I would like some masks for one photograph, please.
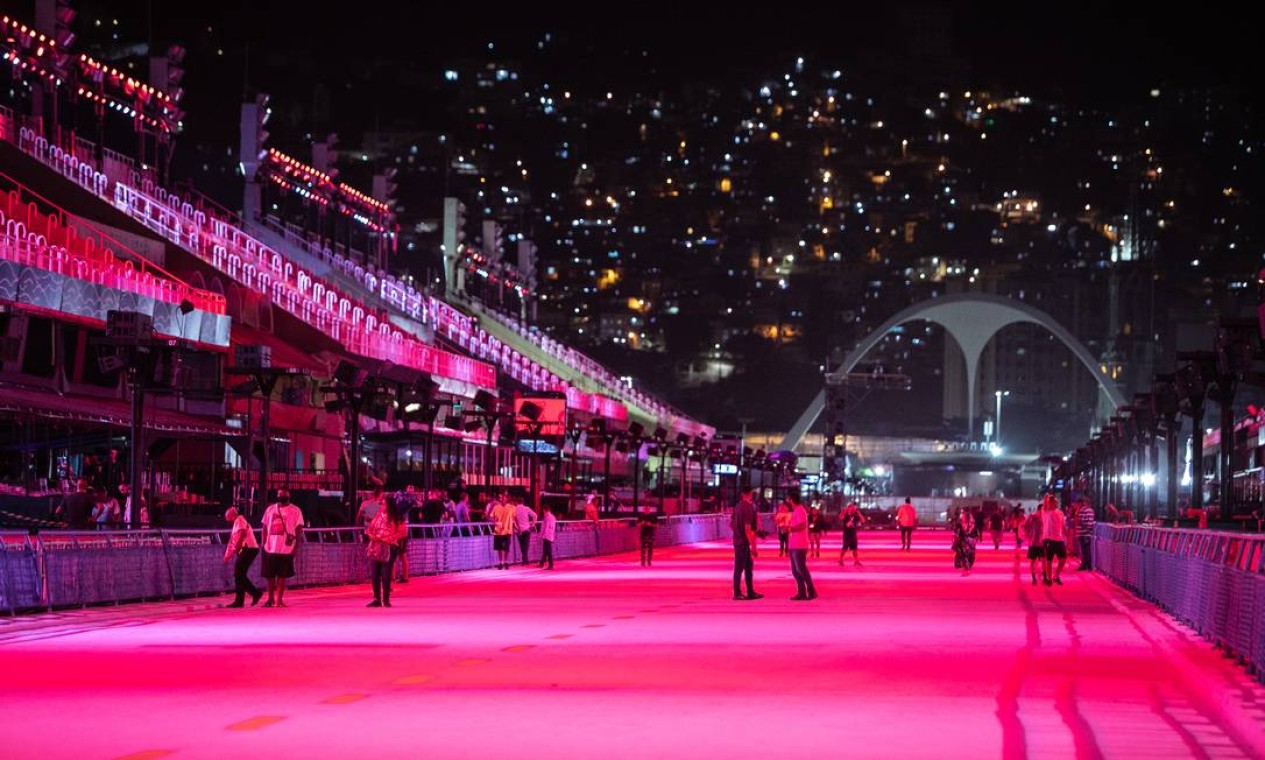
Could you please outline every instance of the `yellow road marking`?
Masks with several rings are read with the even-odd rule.
[[[472,666],[486,664],[490,660],[483,658],[471,658],[467,659],[461,660],[456,664],[463,666]]]
[[[626,620],[633,619],[636,617],[633,615],[620,615],[612,618],[612,619],[617,620]]]
[[[525,651],[534,647],[534,645],[515,645],[503,648],[501,651],[512,652],[518,652]]]
[[[170,755],[175,754],[176,750],[160,749],[152,749],[150,750],[145,750],[118,757],[116,760],[152,760]]]
[[[584,628],[598,628],[605,627],[605,625],[603,624],[587,624],[581,627]]]
[[[346,704],[355,702],[363,699],[368,695],[362,694],[345,694],[334,696],[321,701],[324,704]]]
[[[554,634],[556,635],[551,635],[545,638],[552,639],[562,639],[571,638],[574,634]]]
[[[285,716],[258,716],[253,718],[248,719],[229,725],[226,730],[246,731],[257,730],[279,722],[283,720]]]
[[[392,682],[398,685],[412,685],[426,683],[432,680],[432,676],[428,675],[419,674],[403,677]]]

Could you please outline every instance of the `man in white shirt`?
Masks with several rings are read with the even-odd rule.
[[[532,527],[536,524],[538,517],[534,511],[521,500],[517,500],[514,510],[514,526],[521,552],[521,564],[526,565],[529,561],[529,552]]]
[[[1062,585],[1061,573],[1066,561],[1066,522],[1064,513],[1059,509],[1058,498],[1052,493],[1046,495],[1042,504],[1041,521],[1042,526],[1041,533],[1045,550],[1044,557],[1044,584],[1048,586],[1052,584]],[[1052,575],[1051,570],[1054,557],[1058,557],[1058,564]]]
[[[252,597],[252,606],[258,604],[263,592],[255,586],[248,576],[248,571],[259,552],[258,542],[245,517],[241,515],[235,507],[230,507],[225,514],[225,518],[232,526],[232,532],[224,556],[225,563],[235,558],[234,570],[235,590],[235,600],[227,606],[233,608],[240,608],[244,606],[244,600],[247,593]]]
[[[797,594],[790,599],[796,601],[809,601],[818,597],[807,563],[808,543],[808,514],[797,494],[792,493],[787,496],[792,506],[791,516],[788,527],[788,547],[792,573],[797,585]]]
[[[263,515],[262,526],[264,541],[263,549],[262,574],[268,584],[268,599],[264,607],[285,607],[284,596],[287,579],[295,575],[295,562],[304,524],[302,511],[291,503],[288,490],[280,489],[277,495],[277,502],[269,506]]]

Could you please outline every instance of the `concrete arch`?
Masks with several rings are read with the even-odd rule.
[[[945,296],[916,304],[901,311],[867,336],[847,357],[837,373],[851,372],[864,356],[895,327],[916,319],[934,322],[942,326],[957,342],[963,351],[967,375],[969,425],[973,426],[978,361],[985,347],[997,332],[1011,324],[1026,322],[1042,326],[1062,342],[1094,377],[1115,408],[1127,403],[1122,394],[1102,373],[1099,364],[1081,342],[1048,314],[1023,302],[995,295],[979,293],[964,293]],[[777,448],[794,450],[825,408],[825,390],[819,392]]]

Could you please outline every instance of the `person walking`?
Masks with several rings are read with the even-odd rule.
[[[1015,538],[1015,546],[1016,552],[1022,548],[1024,541],[1021,530],[1025,519],[1024,511],[1021,503],[1015,505],[1007,517],[1007,523],[1008,529],[1012,530]]]
[[[966,508],[960,508],[952,527],[954,536],[953,548],[954,552],[954,566],[963,570],[962,575],[969,575],[975,560],[975,545],[978,527],[974,514]]]
[[[1089,571],[1093,569],[1093,533],[1096,522],[1096,518],[1093,507],[1087,498],[1082,497],[1076,512],[1076,528],[1079,544],[1081,561],[1077,571]]]
[[[902,551],[911,551],[912,534],[917,524],[917,513],[908,496],[897,510],[896,520],[900,533]]]
[[[853,501],[848,504],[841,516],[841,522],[843,537],[839,559],[839,564],[843,566],[846,553],[851,549],[853,556],[853,566],[861,566],[858,554],[858,532],[865,519],[857,503]]]
[[[281,488],[277,494],[277,501],[266,508],[262,521],[264,535],[263,556],[261,565],[262,575],[267,580],[268,599],[264,607],[286,607],[284,598],[287,581],[295,575],[295,562],[301,541],[304,522],[301,510],[290,502],[290,492]]]
[[[819,506],[815,505],[808,510],[809,520],[809,545],[811,557],[820,558],[821,554],[821,543],[824,535],[827,529],[826,524],[826,519]]]
[[[399,542],[407,527],[398,500],[389,496],[364,531],[369,542],[366,553],[371,563],[371,580],[373,595],[373,600],[366,605],[369,607],[391,607],[391,593],[394,564],[399,552]]]
[[[539,565],[541,568],[554,569],[553,545],[556,539],[557,527],[557,519],[550,506],[546,504],[542,508],[541,528],[542,544],[542,554]]]
[[[514,529],[516,533],[520,550],[520,562],[524,565],[529,564],[529,553],[531,534],[532,529],[538,521],[538,515],[521,499],[517,499],[514,508]]]
[[[1049,492],[1045,497],[1041,508],[1042,535],[1044,550],[1044,584],[1048,586],[1053,584],[1062,585],[1061,573],[1066,562],[1066,517],[1059,507],[1057,496]],[[1056,568],[1053,561],[1057,556],[1058,562]]]
[[[1004,513],[1002,509],[998,508],[987,517],[990,535],[995,550],[1000,549],[1004,530]]]
[[[792,574],[797,584],[797,594],[790,599],[796,601],[815,600],[818,596],[809,571],[807,561],[809,542],[809,516],[798,495],[792,493],[788,498],[791,510],[788,522],[788,552]]]
[[[245,517],[241,515],[235,507],[230,507],[224,514],[225,520],[232,525],[230,537],[224,556],[224,562],[234,560],[234,577],[235,599],[226,607],[239,608],[244,606],[245,595],[249,594],[252,599],[252,606],[257,605],[263,592],[255,586],[248,576],[248,572],[255,558],[259,553],[259,545],[253,531]]]
[[[1043,568],[1045,553],[1041,534],[1042,520],[1039,508],[1021,519],[1019,532],[1022,537],[1022,541],[1028,542],[1027,556],[1029,560],[1032,586],[1038,585],[1038,570]]]
[[[753,546],[759,535],[759,518],[754,504],[753,489],[749,485],[742,488],[739,501],[732,510],[731,521],[732,538],[734,549],[733,600],[755,600],[764,596],[756,592],[753,585]],[[745,579],[746,594],[742,594],[742,586]]]
[[[654,546],[658,523],[658,516],[653,507],[646,505],[638,519],[639,530],[641,566],[647,567],[652,565]]]
[[[780,503],[774,518],[779,544],[779,557],[785,556],[789,556],[789,546],[788,542],[789,536],[789,525],[791,517],[792,509],[788,499]],[[805,543],[808,541],[805,535]]]

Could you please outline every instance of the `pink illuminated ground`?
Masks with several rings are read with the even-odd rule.
[[[1238,666],[1154,608],[1092,574],[1065,572],[1065,587],[1032,587],[1012,548],[982,548],[975,572],[964,578],[952,569],[945,535],[922,532],[915,552],[900,553],[889,535],[862,534],[863,567],[838,567],[829,548],[812,565],[822,598],[796,604],[787,563],[768,545],[757,561],[757,586],[768,598],[748,603],[730,600],[730,549],[721,543],[660,550],[654,568],[640,569],[635,554],[564,562],[554,572],[517,568],[414,580],[397,591],[393,609],[366,609],[364,586],[294,592],[288,609],[221,609],[224,598],[68,612],[0,622],[0,758],[449,758],[937,758],[1229,758],[1265,756],[1265,691]]]

